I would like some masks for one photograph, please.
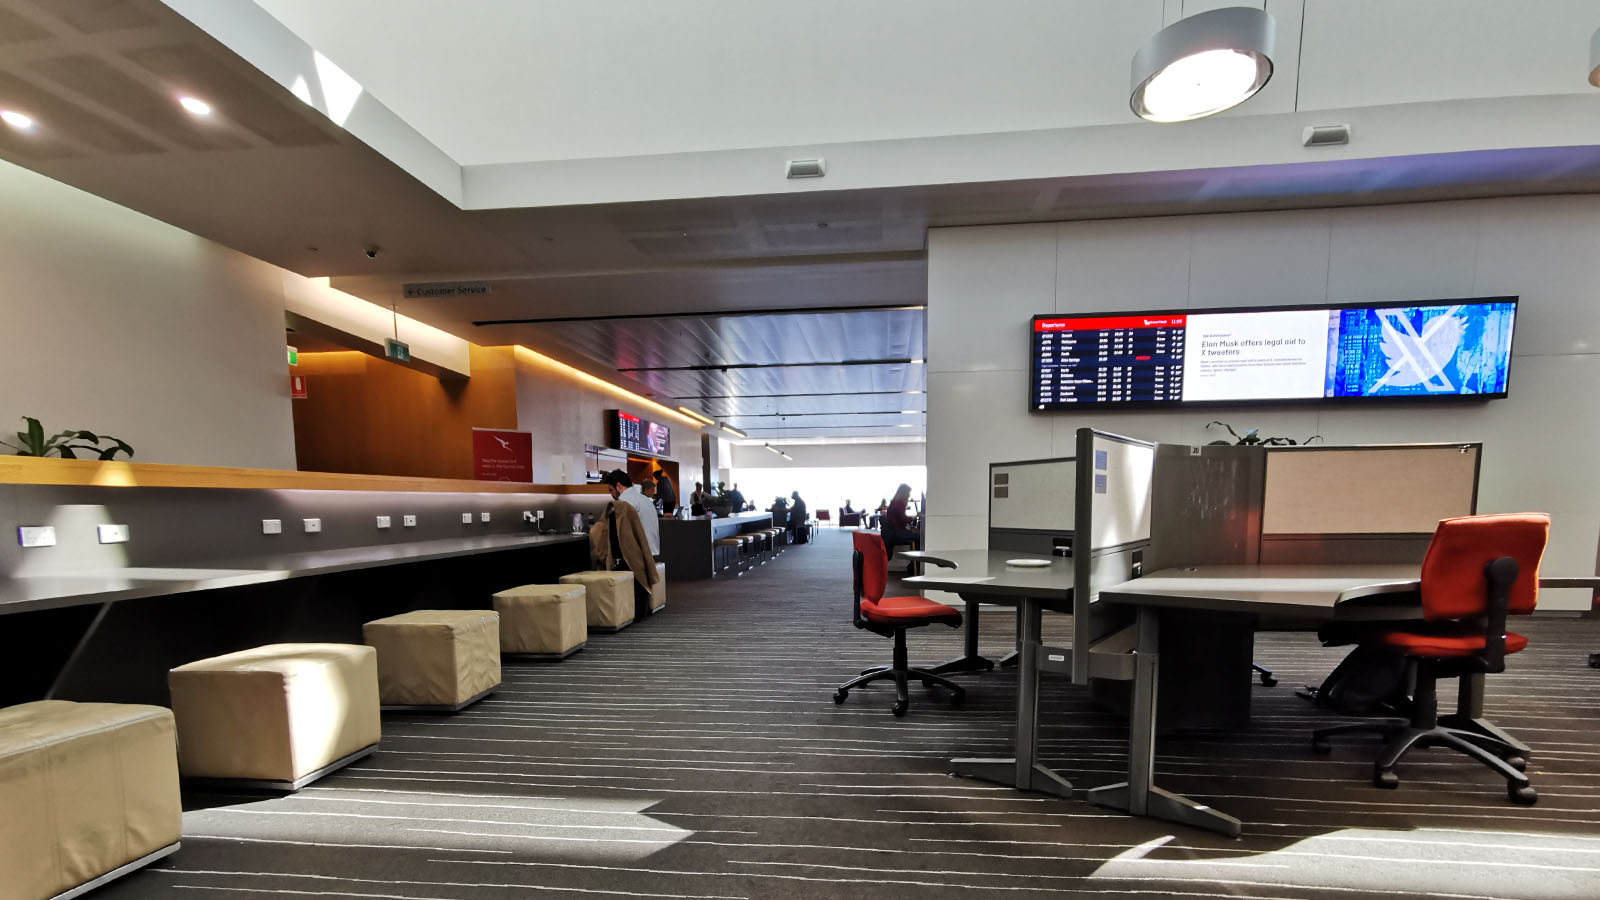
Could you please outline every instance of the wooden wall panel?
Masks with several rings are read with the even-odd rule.
[[[292,373],[306,377],[308,398],[292,401],[298,469],[309,471],[469,479],[473,476],[471,429],[477,427],[516,429],[518,418],[515,369],[511,348],[471,346],[471,379],[444,381],[355,351],[302,353]]]

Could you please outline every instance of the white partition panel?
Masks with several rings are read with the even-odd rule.
[[[1088,549],[1093,550],[1149,540],[1151,531],[1151,504],[1155,447],[1142,442],[1130,443],[1098,433],[1094,436],[1092,457],[1088,462],[1091,469],[1092,503],[1092,536]]]
[[[1055,532],[1070,532],[1074,526],[1074,508],[1076,465],[1072,458],[993,464],[990,468],[989,528],[997,529],[1036,530]]]

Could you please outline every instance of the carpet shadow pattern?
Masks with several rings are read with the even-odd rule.
[[[1310,730],[1338,720],[1293,698],[1291,686],[1320,678],[1340,657],[1305,634],[1262,634],[1255,657],[1278,672],[1282,687],[1254,687],[1252,726],[1244,733],[1192,733],[1160,741],[1156,766],[1163,786],[1227,809],[1247,823],[1239,840],[951,777],[951,757],[1009,754],[1015,678],[1010,671],[958,677],[969,691],[961,709],[915,687],[907,718],[892,717],[893,684],[858,689],[843,706],[832,703],[833,687],[861,669],[889,662],[890,642],[849,625],[849,534],[828,529],[741,577],[673,585],[669,610],[615,635],[592,635],[586,650],[559,664],[510,664],[499,692],[455,717],[385,715],[382,745],[376,754],[290,797],[188,797],[181,853],[97,892],[102,900],[186,897],[511,898],[836,898],[1216,897],[1309,900],[1376,897],[1600,898],[1600,674],[1584,661],[1600,644],[1600,621],[1542,618],[1518,623],[1533,643],[1490,683],[1489,715],[1535,748],[1529,772],[1542,797],[1534,808],[1512,806],[1494,775],[1445,751],[1420,751],[1402,765],[1398,792],[1369,786],[1374,739],[1343,739],[1326,758],[1310,751]],[[1090,704],[1086,691],[1047,675],[1042,689],[1042,754],[1083,789],[1119,780],[1126,761],[1125,725]],[[935,662],[958,654],[961,634],[941,627],[911,633],[912,662]],[[998,609],[983,618],[982,650],[997,658],[1011,647],[1013,617]],[[1046,640],[1065,642],[1071,619],[1046,616]]]

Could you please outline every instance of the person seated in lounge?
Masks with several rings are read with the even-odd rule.
[[[892,560],[896,544],[908,544],[915,548],[918,544],[918,534],[915,521],[908,513],[907,508],[911,490],[910,485],[902,484],[897,488],[893,501],[888,502],[880,531],[888,559]]]
[[[843,515],[852,515],[856,513],[856,510],[854,510],[850,500],[846,499],[845,503],[841,511]]]

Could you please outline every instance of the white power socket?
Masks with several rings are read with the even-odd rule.
[[[304,533],[320,533],[322,530],[322,520],[319,518],[304,518],[303,523]]]
[[[391,526],[392,520],[390,516],[384,515],[376,516],[376,527],[379,529],[389,529]]]
[[[98,543],[105,544],[124,543],[130,541],[130,530],[127,524],[99,524],[97,528]]]
[[[403,515],[402,520],[403,527],[409,528],[417,526],[417,516],[413,514],[410,515]]]
[[[480,522],[487,523],[491,521],[491,512],[480,512]]]
[[[262,533],[265,535],[275,535],[282,533],[282,521],[279,519],[262,519]]]
[[[469,512],[461,513],[461,520],[462,524],[473,524],[473,515]]]
[[[55,546],[57,542],[55,528],[51,526],[22,526],[18,528],[18,544],[23,548],[34,548]]]

